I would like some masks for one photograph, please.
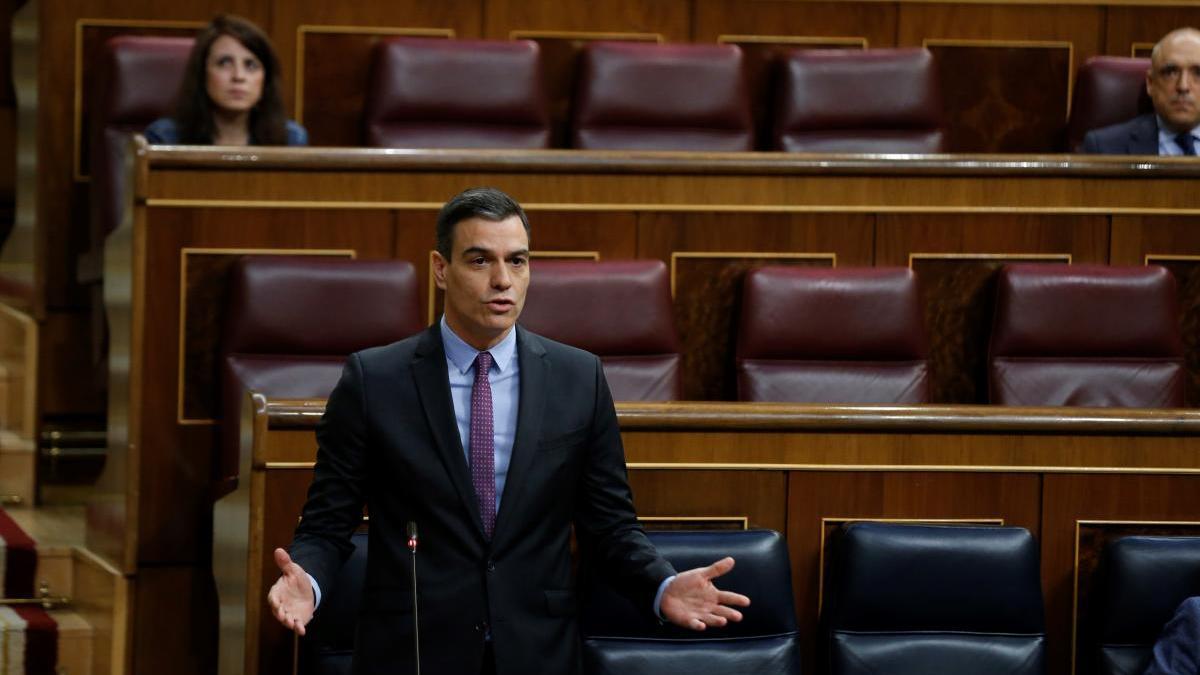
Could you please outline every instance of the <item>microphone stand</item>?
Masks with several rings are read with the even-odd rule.
[[[416,675],[420,675],[420,650],[417,582],[417,555],[418,541],[417,526],[414,521],[408,521],[407,527],[408,540],[407,544],[412,556],[412,592],[414,635],[414,641],[416,668]]]

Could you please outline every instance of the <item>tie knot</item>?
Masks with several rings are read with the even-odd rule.
[[[479,352],[475,360],[476,372],[476,379],[487,379],[489,371],[493,361],[492,355],[487,351]]]
[[[1192,156],[1196,156],[1195,140],[1190,131],[1186,133],[1181,133],[1175,137],[1175,141],[1182,150],[1184,155]]]

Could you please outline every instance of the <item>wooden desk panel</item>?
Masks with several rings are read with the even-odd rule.
[[[1152,521],[1171,532],[1196,531],[1200,496],[1200,464],[1194,452],[1200,412],[919,406],[909,407],[675,403],[617,405],[636,505],[648,527],[770,527],[786,534],[791,557],[795,600],[803,638],[804,668],[814,668],[817,622],[828,540],[845,521],[865,519],[1002,524],[1027,528],[1040,540],[1050,648],[1049,672],[1070,673],[1073,625],[1086,620],[1091,587],[1086,573],[1078,600],[1073,593],[1078,556],[1087,561],[1097,558],[1108,533],[1129,533],[1115,528]],[[323,408],[321,401],[267,403],[264,399],[242,429],[253,445],[243,448],[243,463],[253,480],[225,499],[233,506],[245,501],[240,513],[258,549],[251,545],[250,580],[218,578],[225,593],[245,591],[246,617],[226,616],[221,625],[244,620],[260,629],[247,635],[249,649],[258,649],[261,672],[285,672],[291,660],[288,635],[261,612],[263,594],[276,575],[269,558],[271,548],[289,540],[307,488],[316,449],[313,430]],[[1077,646],[1085,659],[1088,642]]]
[[[211,521],[208,476],[217,438],[213,365],[221,306],[221,275],[232,249],[406,259],[416,264],[428,311],[428,262],[434,214],[447,197],[470,185],[490,184],[513,192],[530,210],[535,250],[595,253],[606,260],[629,256],[678,262],[677,273],[730,275],[720,301],[732,303],[740,289],[740,271],[753,260],[824,260],[843,265],[904,264],[915,254],[1033,254],[1100,262],[1137,258],[1124,247],[1146,248],[1145,241],[1164,242],[1162,253],[1192,252],[1191,220],[1200,213],[1200,194],[1191,189],[1200,168],[1188,160],[1067,157],[902,157],[751,154],[464,151],[395,151],[255,148],[251,151],[138,147],[130,220],[109,239],[105,289],[113,338],[109,460],[91,512],[88,541],[136,579],[141,568],[178,569],[155,580],[189,579],[207,570],[209,543],[193,535]],[[857,434],[809,428],[772,438],[772,434],[674,430],[663,436],[625,416],[635,483],[676,485],[691,478],[639,476],[694,453],[705,462],[785,461],[766,473],[844,470],[844,462],[937,471],[989,462],[1028,474],[1083,465],[1121,471],[1172,470],[1191,466],[1180,430],[1136,432],[1109,427],[1115,446],[1098,437],[1035,433],[1020,426],[1010,434],[896,431]],[[718,365],[729,361],[729,339],[690,341],[688,358]],[[1113,221],[1127,217],[1145,235],[1113,236]],[[690,285],[676,296],[676,315],[687,318]],[[776,522],[785,504],[753,517]],[[982,340],[987,330],[977,325],[966,333]],[[931,306],[948,298],[926,294]]]

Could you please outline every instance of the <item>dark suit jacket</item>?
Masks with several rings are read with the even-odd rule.
[[[1183,601],[1177,609],[1172,619],[1167,623],[1153,649],[1152,661],[1145,675],[1197,675],[1200,671],[1200,597],[1190,597]]]
[[[1130,121],[1090,131],[1085,135],[1083,143],[1083,152],[1090,154],[1145,155],[1159,155],[1157,119],[1153,112],[1136,117]]]
[[[520,405],[511,462],[491,542],[486,541],[452,407],[444,348],[436,325],[415,337],[351,355],[317,430],[319,449],[314,478],[291,550],[292,557],[327,590],[351,548],[349,536],[359,523],[364,502],[369,508],[369,555],[354,663],[355,674],[406,673],[413,669],[411,555],[406,546],[406,522],[419,525],[418,584],[422,670],[425,674],[470,675],[480,672],[485,633],[490,628],[498,673],[579,673],[580,657],[570,545],[571,527],[589,561],[612,571],[634,599],[650,612],[659,583],[675,571],[656,552],[637,523],[627,482],[623,449],[612,401],[598,357],[516,328],[520,365]]]

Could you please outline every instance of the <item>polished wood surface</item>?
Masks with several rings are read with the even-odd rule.
[[[982,406],[837,406],[685,402],[665,404],[619,403],[617,407],[636,506],[647,527],[766,527],[785,533],[792,561],[793,588],[803,641],[804,669],[813,670],[827,543],[844,522],[867,519],[1000,524],[1027,528],[1041,543],[1049,651],[1047,672],[1072,673],[1072,658],[1091,658],[1088,637],[1072,649],[1074,626],[1087,623],[1096,610],[1090,599],[1095,561],[1110,538],[1131,533],[1196,533],[1200,467],[1193,445],[1200,430],[1200,412],[1188,410],[1005,408]],[[229,527],[263,543],[244,580],[223,579],[225,593],[257,588],[240,597],[222,597],[222,606],[246,605],[245,613],[224,620],[247,624],[246,647],[255,649],[262,672],[288,668],[292,657],[286,632],[262,612],[264,588],[277,576],[267,553],[289,541],[307,489],[316,450],[314,429],[323,411],[323,401],[268,401],[256,395],[253,413],[243,418],[242,464],[253,478],[227,499],[231,515]]]

